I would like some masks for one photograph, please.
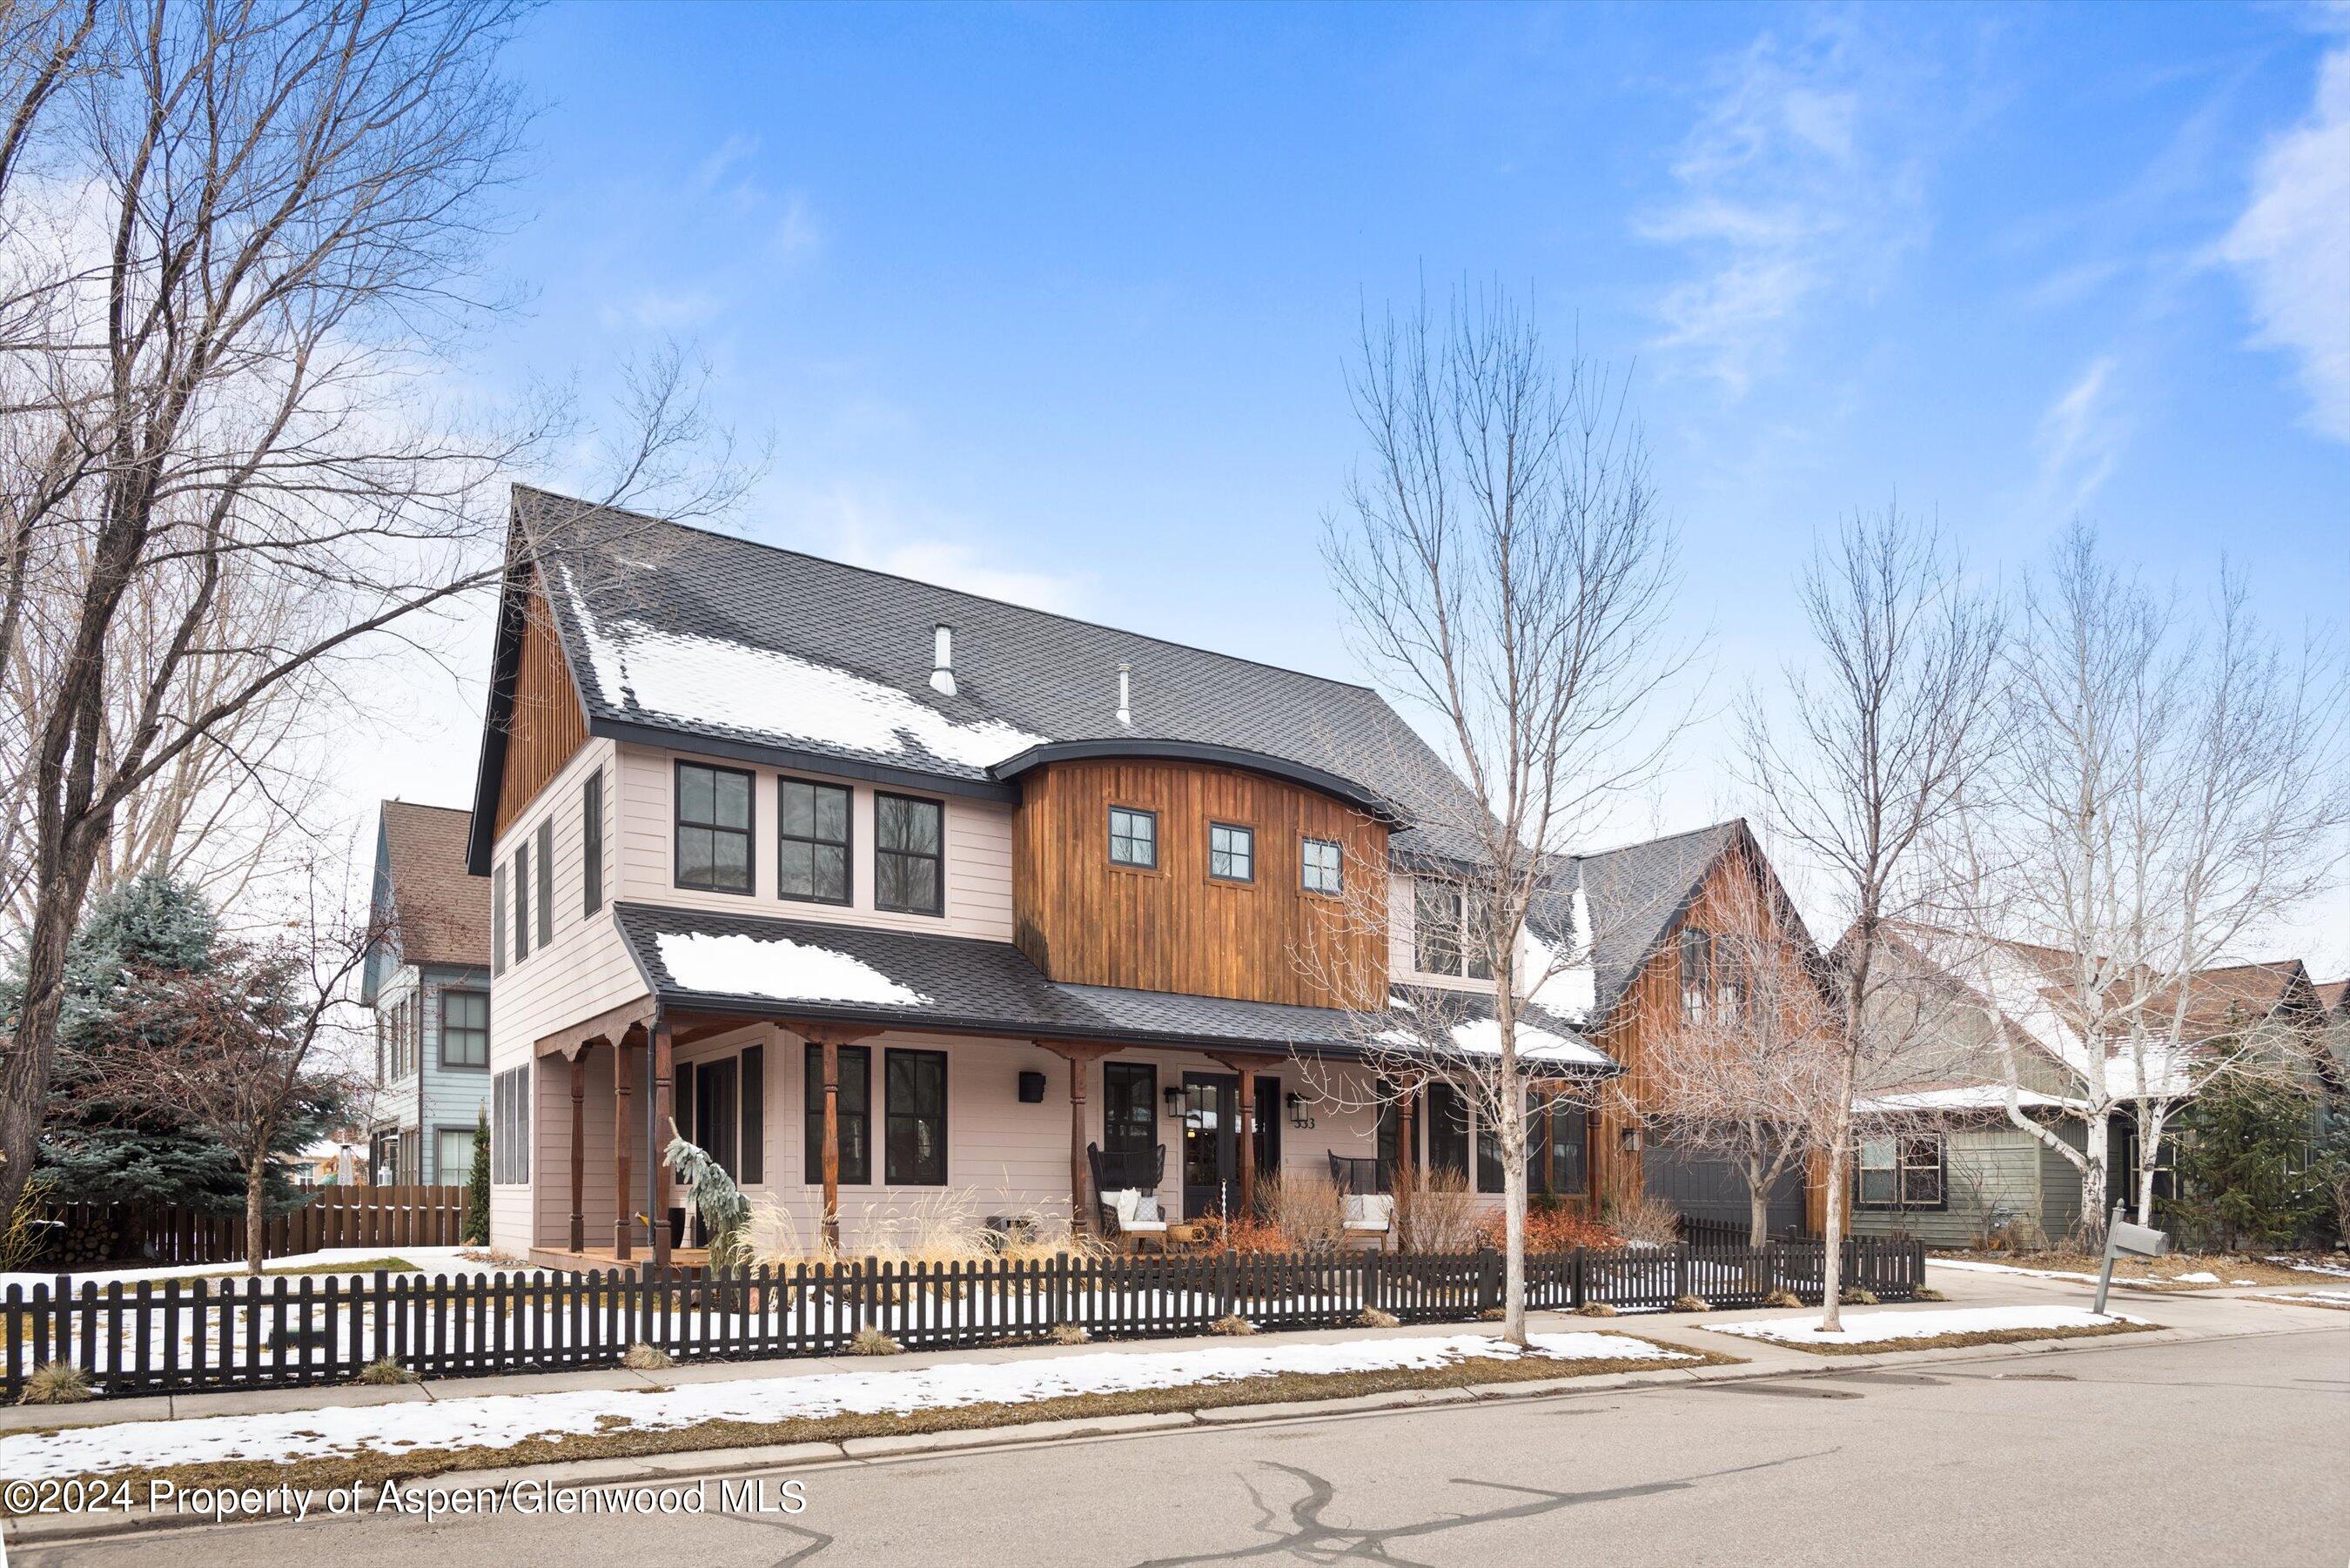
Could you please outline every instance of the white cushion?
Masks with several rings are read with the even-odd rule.
[[[1345,1197],[1343,1226],[1347,1231],[1383,1232],[1390,1229],[1394,1199],[1390,1194],[1349,1194]]]
[[[1131,1218],[1135,1222],[1149,1223],[1157,1223],[1163,1220],[1158,1198],[1154,1195],[1144,1195],[1138,1198]]]

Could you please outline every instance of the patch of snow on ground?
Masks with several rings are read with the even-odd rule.
[[[1522,1353],[1487,1334],[1455,1334],[1146,1353],[1100,1352],[997,1363],[953,1363],[910,1370],[740,1379],[646,1391],[642,1388],[438,1398],[431,1402],[128,1423],[0,1438],[0,1476],[34,1480],[236,1459],[286,1461],[336,1455],[420,1449],[508,1448],[533,1437],[589,1435],[610,1429],[670,1430],[717,1420],[765,1422],[862,1414],[889,1414],[1193,1386],[1287,1374],[1316,1375],[1443,1366],[1471,1358],[1510,1359]],[[1559,1360],[1682,1361],[1693,1356],[1621,1334],[1582,1332],[1533,1335],[1533,1354]]]
[[[743,934],[664,933],[656,938],[660,961],[671,978],[685,990],[728,995],[759,996],[789,1001],[827,1002],[916,1007],[928,1005],[931,998],[901,984],[852,955],[785,939],[764,940]]]
[[[276,1272],[348,1265],[357,1273],[373,1273],[356,1266],[389,1257],[402,1259],[429,1276],[483,1277],[497,1272],[515,1272],[515,1267],[466,1259],[461,1253],[480,1249],[384,1245],[370,1247],[342,1248],[271,1258],[265,1263],[264,1293],[276,1289],[269,1282]],[[234,1279],[245,1277],[241,1263],[213,1263],[169,1266],[125,1266],[108,1269],[70,1271],[69,1278],[76,1292],[86,1282],[97,1285],[101,1293],[110,1281],[125,1283],[210,1276]],[[57,1271],[0,1272],[0,1292],[11,1285],[55,1287]]]
[[[2182,1283],[2222,1283],[2220,1275],[2206,1271],[2199,1271],[2168,1276],[2172,1282]]]
[[[848,670],[762,647],[660,629],[630,618],[603,623],[575,593],[574,606],[585,635],[590,670],[604,700],[644,714],[877,756],[901,757],[915,750],[939,760],[982,770],[1050,740],[998,720],[962,722],[904,691]]]
[[[2337,1264],[2281,1255],[2271,1255],[2263,1259],[2266,1262],[2298,1272],[2350,1278],[2350,1267]]]
[[[2021,1305],[1919,1312],[1909,1311],[1844,1313],[1842,1333],[1823,1333],[1815,1317],[1707,1324],[1717,1332],[1792,1345],[1851,1345],[1888,1343],[1955,1334],[2031,1330],[2068,1332],[2146,1321],[2116,1314],[2098,1314],[2078,1307]]]

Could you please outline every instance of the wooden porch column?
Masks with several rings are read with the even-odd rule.
[[[631,1140],[632,1137],[630,1054],[638,1031],[632,1028],[615,1044],[613,1052],[615,1089],[615,1254],[617,1261],[629,1261],[632,1251]]]
[[[1254,1219],[1255,1157],[1253,1073],[1244,1067],[1237,1072],[1236,1127],[1238,1173],[1238,1208],[1241,1217]]]
[[[1071,1217],[1073,1236],[1097,1230],[1096,1213],[1100,1195],[1093,1191],[1089,1164],[1087,1156],[1087,1081],[1091,1063],[1111,1054],[1115,1048],[1107,1045],[1036,1040],[1036,1045],[1064,1058],[1069,1064]]]
[[[1420,1085],[1412,1085],[1398,1106],[1398,1149],[1394,1183],[1399,1193],[1408,1193],[1413,1189],[1416,1178],[1417,1148],[1417,1131],[1416,1110],[1421,1090]]]
[[[674,1121],[674,1031],[665,1019],[655,1026],[652,1035],[652,1075],[651,1093],[654,1115],[648,1151],[652,1204],[648,1215],[651,1230],[652,1260],[656,1267],[667,1268],[671,1261],[671,1245],[668,1214],[669,1184],[663,1173],[662,1141]]]
[[[585,1177],[584,1137],[586,1132],[584,1108],[587,1059],[593,1043],[585,1043],[569,1057],[568,1084],[571,1105],[570,1149],[570,1219],[568,1230],[569,1250],[576,1254],[585,1251],[584,1206]]]
[[[821,1042],[822,1092],[823,1096],[821,1168],[822,1187],[821,1244],[837,1255],[841,1244],[838,1208],[839,1158],[838,1041],[828,1036]]]

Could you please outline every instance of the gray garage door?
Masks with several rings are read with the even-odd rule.
[[[1743,1228],[1749,1223],[1748,1185],[1739,1163],[1711,1155],[1651,1143],[1644,1157],[1647,1192],[1669,1202],[1684,1216]],[[1800,1172],[1787,1172],[1777,1181],[1769,1204],[1769,1226],[1773,1236],[1801,1232],[1804,1222],[1804,1196]]]

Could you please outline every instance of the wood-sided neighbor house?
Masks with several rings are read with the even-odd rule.
[[[367,1131],[369,1179],[375,1185],[461,1184],[470,1171],[480,1114],[488,1098],[491,1006],[489,879],[466,871],[470,812],[392,800],[380,803],[373,880],[372,919],[381,933],[362,971],[361,1001],[372,1011],[375,1044],[372,1114]]]
[[[659,1158],[672,1127],[713,1154],[799,1249],[833,1236],[850,1250],[941,1203],[1011,1222],[1037,1214],[1095,1223],[1094,1158],[1158,1177],[1159,1205],[1172,1218],[1244,1210],[1263,1173],[1326,1168],[1334,1154],[1388,1178],[1404,1137],[1419,1164],[1470,1166],[1479,1133],[1453,1106],[1382,1113],[1363,1084],[1370,1028],[1409,1028],[1414,996],[1490,1007],[1491,984],[1462,954],[1455,850],[1433,822],[1457,819],[1465,786],[1372,691],[669,523],[518,488],[467,862],[490,885],[494,1247],[556,1266],[675,1256],[688,1239],[681,1190]],[[1610,1026],[1735,833],[1616,852],[1549,934],[1586,960],[1529,1017],[1528,1054],[1558,1084],[1615,1075],[1638,1030]],[[1562,1103],[1544,1111],[1537,1184],[1573,1203],[1643,1180],[1638,1139]],[[1393,913],[1382,929],[1332,916],[1369,890]]]

